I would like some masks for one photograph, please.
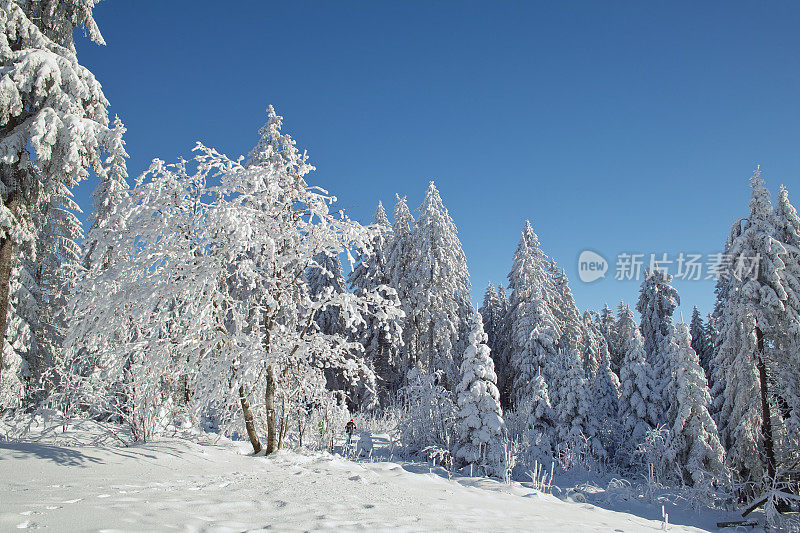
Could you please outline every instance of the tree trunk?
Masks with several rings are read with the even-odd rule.
[[[764,439],[764,444],[767,463],[767,470],[770,482],[774,481],[776,473],[776,461],[774,453],[773,438],[767,384],[767,376],[766,367],[764,359],[764,347],[763,334],[760,328],[756,327],[757,351],[757,367],[759,374],[762,412],[762,431]]]
[[[11,237],[7,235],[0,240],[0,383],[2,379],[3,361],[3,355],[7,326],[10,289],[10,280],[12,267],[13,251],[13,245]]]
[[[273,365],[267,366],[267,378],[265,403],[267,414],[267,442],[266,453],[269,454],[274,452],[277,448],[277,428],[276,421],[275,398],[276,385]]]
[[[245,421],[247,433],[254,450],[254,454],[258,453],[262,450],[262,446],[255,430],[254,417],[248,401],[246,397],[243,385],[239,386],[240,401]]]

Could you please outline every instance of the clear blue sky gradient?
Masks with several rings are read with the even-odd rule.
[[[434,179],[456,223],[468,259],[475,301],[481,300],[487,281],[504,282],[524,219],[531,219],[546,252],[565,267],[582,310],[637,299],[638,283],[614,281],[614,258],[618,252],[718,252],[732,221],[747,214],[748,178],[758,162],[773,194],[783,182],[800,205],[800,31],[800,4],[793,2],[278,2],[134,1],[110,0],[98,4],[95,14],[108,45],[104,48],[79,39],[79,58],[100,80],[115,112],[126,122],[131,177],[143,171],[155,156],[171,162],[199,140],[231,155],[246,154],[256,141],[266,105],[273,104],[300,146],[307,148],[318,170],[308,181],[331,190],[352,217],[368,222],[379,199],[391,214],[395,192],[408,195],[411,207],[420,204],[429,179]],[[586,285],[577,279],[577,254],[590,247],[611,261],[608,278]],[[713,305],[713,282],[678,281],[686,321],[695,303],[706,313]],[[77,189],[77,200],[88,212],[94,181],[90,179]]]

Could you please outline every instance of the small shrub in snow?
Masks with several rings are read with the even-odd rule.
[[[413,369],[409,372],[408,383],[399,393],[403,407],[403,414],[399,426],[400,440],[410,454],[417,454],[432,447],[453,453],[456,411],[452,393],[442,385],[444,374],[440,371],[425,373],[417,369]]]

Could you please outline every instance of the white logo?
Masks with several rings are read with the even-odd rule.
[[[605,258],[593,251],[589,250],[583,250],[578,259],[578,274],[581,281],[586,283],[590,283],[604,277],[608,269],[608,264]]]

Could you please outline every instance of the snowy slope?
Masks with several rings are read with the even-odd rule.
[[[571,503],[515,485],[508,486],[489,480],[466,479],[458,482],[427,471],[390,462],[353,462],[331,455],[282,452],[268,458],[248,456],[240,443],[200,444],[178,439],[125,448],[84,446],[68,447],[29,442],[0,442],[0,531],[22,528],[46,528],[52,531],[234,531],[266,529],[284,531],[331,530],[454,531],[659,531],[663,524],[628,514],[601,509],[587,504]],[[669,531],[701,531],[693,528],[670,525]]]

